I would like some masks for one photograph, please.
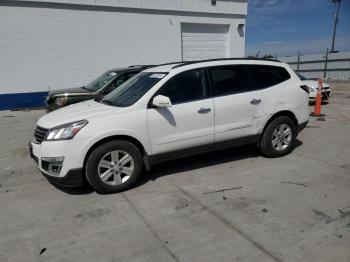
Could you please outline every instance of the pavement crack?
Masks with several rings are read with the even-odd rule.
[[[210,207],[203,203],[191,194],[183,189],[174,182],[169,179],[165,179],[186,196],[194,202],[195,202],[199,205],[200,205],[212,215],[218,219],[224,224],[232,230],[240,235],[254,246],[257,248],[272,259],[272,260],[277,262],[281,262],[282,260],[267,249],[262,245],[256,241],[251,237],[240,229],[230,221],[220,215],[214,210],[213,211]]]
[[[235,190],[244,188],[240,186],[241,187],[235,187],[222,189],[218,190],[205,192],[203,193],[204,195],[214,193],[219,193],[227,191]]]
[[[308,187],[308,185],[302,183],[298,183],[289,181],[284,181],[280,183],[285,184],[289,184],[301,186],[306,187]]]
[[[168,246],[167,243],[167,241],[163,241],[159,235],[156,231],[151,225],[145,218],[132,202],[126,195],[125,193],[119,193],[132,209],[139,217],[146,226],[150,231],[154,238],[158,241],[162,248],[166,250],[166,251],[175,261],[180,262],[179,258],[174,254]]]

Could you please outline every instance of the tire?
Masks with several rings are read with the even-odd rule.
[[[287,116],[279,116],[270,122],[264,131],[260,141],[259,147],[262,154],[268,157],[274,158],[275,157],[280,157],[284,156],[288,154],[292,151],[295,146],[297,133],[297,128],[295,124],[291,118]],[[290,131],[290,136],[286,137],[288,132],[289,134],[288,127]]]
[[[117,193],[129,189],[136,184],[141,175],[143,167],[142,156],[140,150],[133,144],[127,141],[121,140],[117,141],[111,141],[97,147],[89,156],[86,163],[86,176],[88,183],[99,193],[104,194]]]

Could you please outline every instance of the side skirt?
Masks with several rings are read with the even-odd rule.
[[[149,170],[151,166],[155,165],[155,164],[175,159],[201,154],[213,151],[216,151],[248,144],[256,144],[260,141],[261,134],[239,138],[225,141],[223,141],[214,143],[201,146],[194,147],[160,154],[148,156],[148,164],[146,167],[147,170]]]

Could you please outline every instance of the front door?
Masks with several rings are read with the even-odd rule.
[[[214,108],[213,99],[208,97],[208,92],[204,75],[204,70],[200,69],[193,70],[180,73],[171,79],[160,88],[156,95],[163,95],[169,97],[172,103],[172,107],[162,108],[148,108],[148,123],[150,138],[151,149],[153,155],[199,146],[212,144],[214,140]]]

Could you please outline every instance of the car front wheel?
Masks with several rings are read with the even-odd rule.
[[[90,185],[99,193],[114,193],[123,191],[132,187],[136,183],[140,176],[142,171],[142,157],[138,148],[133,144],[127,141],[114,141],[108,142],[97,147],[89,156],[86,165],[86,177]]]

